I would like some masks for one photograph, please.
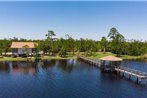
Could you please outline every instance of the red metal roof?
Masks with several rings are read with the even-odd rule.
[[[33,42],[12,42],[11,47],[12,48],[22,48],[26,46],[29,48],[35,48],[35,43]]]

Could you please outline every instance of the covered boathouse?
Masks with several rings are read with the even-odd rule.
[[[102,71],[110,72],[115,71],[115,68],[120,66],[121,62],[123,59],[113,56],[105,56],[107,57],[103,57],[99,59],[100,61]]]

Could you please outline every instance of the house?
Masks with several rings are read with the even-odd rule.
[[[31,42],[12,42],[11,46],[12,52],[12,54],[16,56],[20,56],[33,55],[35,52],[36,46],[35,48],[36,44],[37,43]]]

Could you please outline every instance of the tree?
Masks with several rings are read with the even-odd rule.
[[[18,38],[16,37],[14,37],[10,40],[14,41],[18,41]]]
[[[0,47],[0,57],[2,54],[2,49]]]
[[[109,34],[108,32],[108,37],[111,39],[115,39],[117,35],[118,33],[119,35],[119,33],[116,28],[112,27],[114,28],[111,28]]]
[[[53,36],[56,36],[54,32],[55,31],[49,30],[47,34],[46,33],[47,39],[50,43],[51,45],[51,50],[50,50],[53,56],[53,50],[54,52],[53,48],[54,50],[53,43]]]
[[[56,36],[54,32],[55,31],[49,30],[47,34],[46,35],[48,40],[53,41],[53,36]]]
[[[67,34],[66,36],[67,38],[67,43],[66,43],[68,47],[68,50],[73,52],[73,56],[74,55],[75,49],[75,41],[71,36]]]
[[[7,52],[10,51],[10,46],[11,44],[9,40],[4,40],[3,43],[3,51],[5,54],[5,56]]]
[[[119,31],[115,28],[111,28],[109,33],[108,36],[112,41],[111,46],[112,44],[112,52],[117,54],[117,56],[120,56],[122,52],[121,48],[122,42],[126,41],[125,40],[124,36],[118,32]]]
[[[67,40],[62,38],[61,37],[59,44],[59,55],[62,57],[66,57],[68,48]]]
[[[63,46],[59,52],[59,55],[62,57],[66,57],[67,53],[67,51],[65,47]]]
[[[47,54],[47,53],[50,49],[51,48],[48,40],[41,40],[43,41],[39,41],[38,46],[39,50],[42,50],[44,55]]]
[[[106,51],[107,41],[106,37],[102,37],[101,42],[100,41],[103,52],[104,54]]]
[[[11,41],[6,39],[2,39],[4,40],[0,40],[0,45],[1,55],[4,53],[6,56],[6,53],[10,51],[10,49]]]

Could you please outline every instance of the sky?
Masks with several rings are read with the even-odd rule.
[[[72,37],[77,39],[82,38],[87,38],[96,40],[100,40],[102,36],[107,36],[111,28],[113,27],[117,28],[118,31],[125,36],[126,39],[128,39],[147,40],[147,2],[133,2],[129,1],[123,2],[98,2],[94,1],[92,2],[88,1],[82,2],[74,1],[76,2],[68,2],[64,1],[60,2],[53,2],[49,1],[43,2],[40,1],[36,2],[30,1],[32,2],[2,2],[1,0],[0,5],[0,39],[7,38],[11,38],[15,37],[29,39],[46,39],[45,35],[48,31],[49,30],[53,30],[55,33],[57,38],[63,37],[67,34],[71,35]]]

